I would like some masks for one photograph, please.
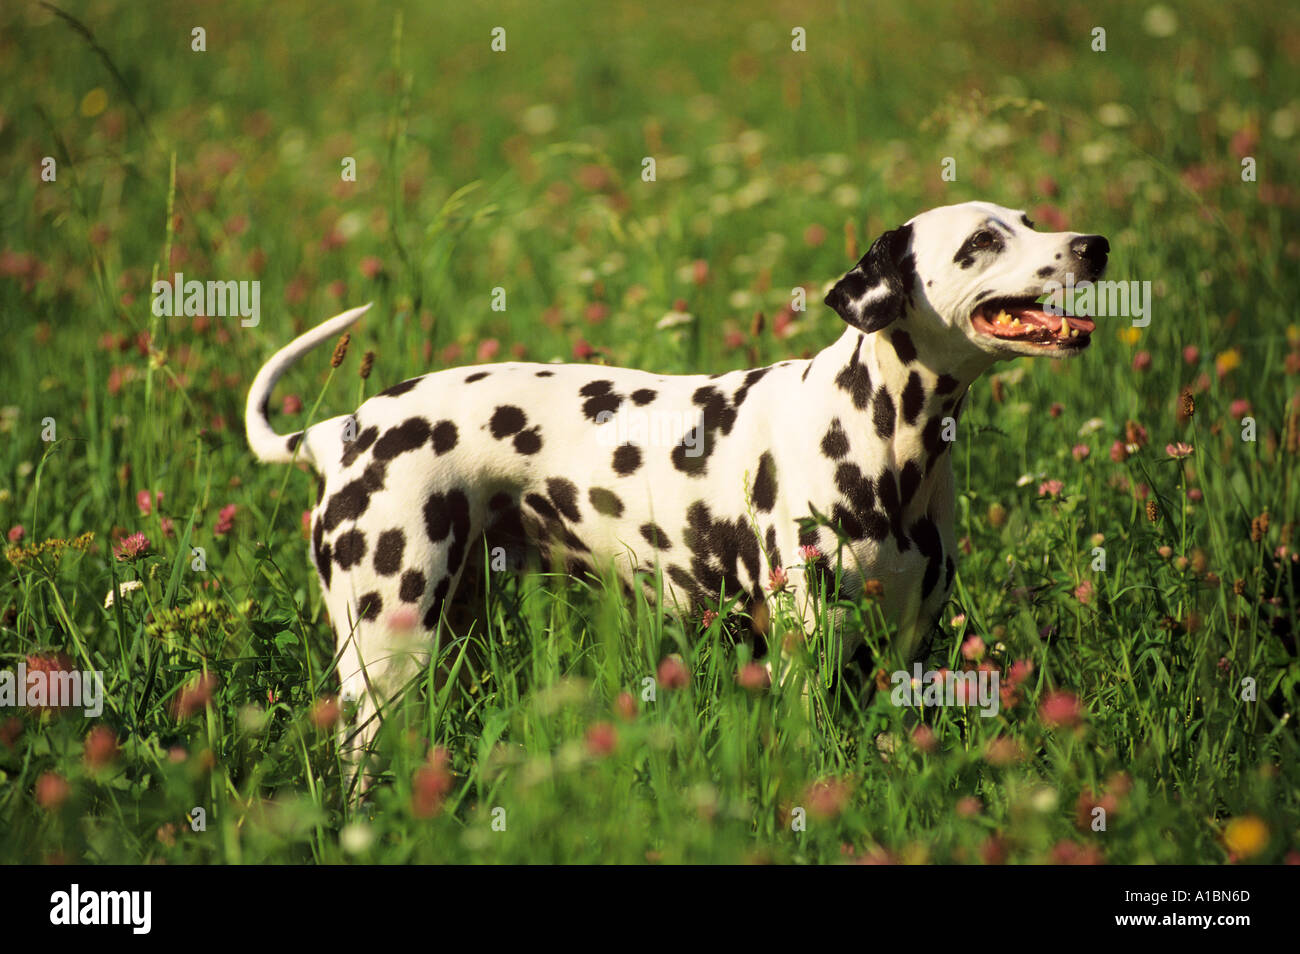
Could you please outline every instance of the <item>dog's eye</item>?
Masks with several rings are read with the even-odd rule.
[[[984,249],[990,247],[994,242],[994,237],[990,231],[980,231],[971,237],[970,244],[973,249]]]

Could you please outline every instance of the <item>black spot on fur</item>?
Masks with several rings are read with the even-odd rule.
[[[463,491],[456,489],[448,492],[447,502],[453,533],[453,540],[448,552],[448,574],[454,574],[459,569],[469,541],[470,525],[470,511],[468,498]]]
[[[904,552],[910,549],[911,544],[902,527],[902,509],[896,474],[887,467],[878,477],[876,483],[876,492],[882,509],[889,521],[891,531],[900,552]]]
[[[313,533],[313,551],[316,565],[325,588],[329,587],[332,572],[331,551],[329,544],[323,542],[323,534],[324,530],[322,522],[319,518],[314,522]]]
[[[1037,277],[1042,278],[1046,278],[1052,275],[1056,270],[1054,266],[1045,266],[1037,271]]]
[[[667,550],[671,549],[671,541],[667,534],[657,525],[653,523],[648,523],[640,526],[640,532],[646,541],[659,550]]]
[[[491,497],[488,503],[489,510],[495,511],[501,511],[511,507],[514,501],[510,494],[503,492],[499,492]]]
[[[401,528],[385,531],[381,533],[376,545],[374,559],[375,572],[383,576],[389,576],[395,574],[401,569],[405,543],[405,534]]]
[[[342,569],[348,569],[360,563],[365,555],[367,547],[365,538],[360,530],[352,529],[341,534],[334,540],[334,560]]]
[[[902,409],[904,423],[910,426],[914,423],[924,408],[925,398],[925,392],[920,375],[916,372],[911,372],[902,395]]]
[[[432,602],[423,619],[424,628],[431,631],[436,629],[442,614],[443,607],[450,585],[450,577],[443,577],[435,588]]]
[[[542,448],[542,440],[540,436],[540,426],[535,426],[529,430],[521,431],[515,438],[513,442],[514,447],[517,452],[524,455],[531,455],[536,453]]]
[[[403,573],[400,580],[399,597],[403,602],[418,603],[423,595],[426,587],[426,578],[421,571],[413,569]]]
[[[378,427],[373,425],[366,428],[351,441],[345,443],[345,448],[341,460],[342,466],[346,467],[350,465],[375,442],[379,433]]]
[[[537,377],[548,377],[553,376],[554,372],[547,370],[537,371],[535,375]]]
[[[524,496],[524,503],[530,507],[545,519],[553,521],[558,519],[558,514],[556,510],[546,498],[539,494],[531,493]]]
[[[750,389],[762,379],[771,369],[770,366],[752,370],[746,374],[742,385],[735,393],[733,397],[733,406],[737,408],[743,403]]]
[[[417,449],[429,440],[431,431],[427,421],[419,417],[410,417],[400,425],[389,429],[375,444],[374,455],[377,460],[390,460],[402,453]]]
[[[655,400],[657,393],[654,389],[643,388],[637,390],[632,393],[631,397],[634,403],[638,406],[644,406]]]
[[[775,462],[770,452],[764,452],[760,457],[753,487],[753,499],[756,509],[760,512],[770,512],[774,507],[778,489],[776,467]]]
[[[573,522],[581,522],[582,517],[578,505],[578,489],[574,483],[564,478],[549,478],[546,483],[547,491],[552,501],[560,513],[567,519]]]
[[[902,506],[906,507],[918,488],[922,477],[921,468],[916,460],[909,460],[902,469],[899,480]]]
[[[613,392],[613,382],[606,380],[596,380],[585,385],[580,389],[579,394],[587,399],[584,403],[582,409],[585,417],[593,421],[598,421],[602,414],[612,415],[622,403],[622,396]]]
[[[423,380],[423,376],[419,376],[394,385],[383,391],[379,392],[378,397],[398,397],[407,393]]]
[[[937,394],[947,394],[954,390],[959,385],[957,379],[947,374],[941,374],[936,382],[935,389]]]
[[[823,454],[832,460],[836,460],[847,455],[849,451],[849,442],[846,434],[839,419],[834,418],[821,442],[821,449]]]
[[[910,335],[902,329],[896,329],[890,334],[890,339],[896,354],[901,362],[906,364],[915,360],[917,356],[917,351]]]
[[[370,592],[361,596],[358,601],[358,611],[361,619],[371,621],[378,618],[382,610],[382,600],[378,592]]]
[[[625,443],[616,449],[613,455],[612,464],[615,473],[621,476],[627,476],[633,473],[642,465],[642,454],[639,446],[629,443]]]
[[[302,437],[302,432],[296,432],[288,437],[286,444],[287,448],[290,453],[294,452],[301,441]]]
[[[489,376],[490,372],[482,371],[468,375],[465,379],[466,384],[479,381]]]
[[[769,526],[765,536],[765,546],[767,553],[770,566],[775,567],[783,566],[780,551],[777,545],[776,536],[776,530],[775,526]]]
[[[612,492],[602,488],[594,487],[589,490],[589,500],[592,506],[598,513],[616,518],[623,516],[624,506],[620,498]]]
[[[521,409],[512,405],[503,405],[496,408],[490,420],[489,425],[492,436],[498,440],[515,434],[522,430],[527,424],[527,417]]]
[[[835,474],[836,485],[840,492],[847,498],[850,508],[860,521],[875,509],[875,496],[871,481],[863,475],[858,465],[851,463],[842,463],[837,468]]]
[[[886,387],[882,385],[875,393],[873,404],[873,421],[877,435],[883,439],[891,439],[894,433],[896,416],[895,404]]]
[[[836,386],[850,394],[855,407],[860,410],[865,408],[871,396],[872,384],[870,374],[865,364],[859,363],[860,350],[865,336],[859,335],[855,349],[848,365],[841,369],[835,379]]]
[[[442,420],[434,427],[432,433],[432,440],[435,453],[439,455],[446,453],[455,448],[458,441],[458,430],[455,424],[447,420]]]
[[[910,535],[915,542],[920,553],[927,558],[927,565],[922,582],[922,600],[928,598],[938,580],[942,568],[943,548],[939,533],[934,523],[928,518],[923,518],[912,525]]]
[[[325,531],[331,531],[344,522],[358,519],[369,508],[371,492],[364,474],[362,477],[351,481],[329,498],[322,519]]]

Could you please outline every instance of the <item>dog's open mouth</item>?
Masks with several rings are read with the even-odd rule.
[[[971,314],[972,325],[977,332],[990,337],[1048,349],[1067,350],[1081,349],[1088,346],[1095,322],[1088,318],[1054,313],[1044,310],[1044,304],[1034,297],[993,299],[981,305]]]

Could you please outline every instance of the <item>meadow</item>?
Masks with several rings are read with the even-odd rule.
[[[769,862],[773,863],[1300,863],[1297,467],[1300,457],[1300,241],[1297,237],[1300,19],[1286,2],[894,4],[598,4],[165,4],[69,0],[58,9],[20,1],[0,8],[0,330],[0,532],[0,666],[103,672],[102,714],[17,705],[0,710],[0,862],[13,863]],[[333,644],[301,519],[316,498],[310,474],[254,462],[243,437],[243,400],[256,369],[291,336],[352,305],[375,302],[336,370],[322,347],[279,385],[271,419],[281,432],[352,409],[366,396],[426,370],[509,359],[584,361],[679,373],[750,367],[820,351],[843,327],[819,294],[881,233],[926,208],[976,198],[1027,210],[1041,228],[1105,233],[1112,279],[1151,282],[1150,324],[1100,317],[1091,349],[1075,361],[1003,363],[972,387],[954,450],[962,559],[926,668],[997,670],[1004,688],[996,718],[970,707],[900,708],[882,691],[860,708],[853,680],[819,665],[824,633],[794,647],[791,678],[765,687],[731,618],[677,618],[596,580],[492,574],[473,629],[439,636],[438,659],[386,721],[378,742],[388,778],[357,805],[346,798],[334,736],[341,712],[331,671]],[[189,278],[260,282],[260,318],[154,315],[151,285],[178,272]],[[895,670],[870,598],[843,607]],[[790,308],[795,286],[809,289],[807,311]]]

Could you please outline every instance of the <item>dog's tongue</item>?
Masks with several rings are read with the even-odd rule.
[[[1027,326],[1029,330],[1035,327],[1045,328],[1056,335],[1062,331],[1062,321],[1068,323],[1066,327],[1080,333],[1090,333],[1095,330],[1095,322],[1089,318],[1055,314],[1033,307],[1013,307],[1006,310],[1011,319],[1020,321],[1022,328]],[[994,325],[1000,332],[1005,326]]]

